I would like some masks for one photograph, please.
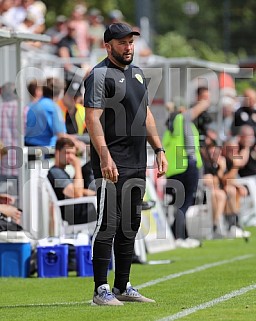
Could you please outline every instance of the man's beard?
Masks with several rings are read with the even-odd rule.
[[[131,59],[127,60],[124,59],[123,56],[116,52],[114,48],[112,46],[111,49],[111,54],[116,60],[117,61],[121,64],[123,65],[127,65],[132,64],[130,63],[134,60],[133,59],[134,54],[132,52],[131,55]]]

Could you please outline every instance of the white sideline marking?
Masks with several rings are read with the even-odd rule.
[[[250,258],[254,256],[252,253],[251,255],[247,255],[235,257],[233,259],[220,261],[218,262],[206,264],[189,270],[172,274],[168,275],[164,277],[153,280],[142,284],[138,286],[136,286],[137,289],[141,289],[150,286],[176,278],[180,277],[184,275],[192,274],[198,272],[214,267],[233,262],[243,260]]]
[[[181,272],[168,275],[164,277],[160,278],[144,283],[135,287],[139,289],[154,285],[168,280],[180,277],[184,275],[192,274],[198,272],[214,267],[233,262],[243,260],[250,258],[254,256],[255,255],[251,254],[249,255],[239,256],[229,260],[225,260],[208,264],[203,265],[196,268]],[[63,306],[67,305],[68,306],[92,303],[92,299],[84,302],[64,302],[48,303],[28,304],[24,304],[0,306],[0,309],[7,308],[31,307],[40,307]]]
[[[0,306],[0,309],[11,308],[17,308],[42,307],[48,307],[65,306],[73,306],[86,304],[89,302],[85,301],[80,301],[82,302],[62,302],[44,303],[26,304],[22,304],[10,305],[6,305]]]
[[[182,311],[177,313],[158,320],[156,321],[171,321],[179,319],[201,310],[208,308],[220,303],[236,297],[244,294],[248,292],[256,289],[256,283],[252,285],[236,290],[218,298],[212,300],[204,303]]]

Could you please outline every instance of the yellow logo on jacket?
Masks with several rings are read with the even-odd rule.
[[[142,84],[143,84],[143,79],[141,75],[139,74],[135,74],[135,78]]]

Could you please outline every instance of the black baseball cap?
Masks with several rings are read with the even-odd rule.
[[[110,25],[109,25],[105,31],[104,34],[104,42],[107,43],[113,39],[120,39],[125,37],[131,34],[132,35],[140,36],[140,33],[136,31],[132,30],[131,26],[127,25],[129,24],[121,23],[114,23]]]

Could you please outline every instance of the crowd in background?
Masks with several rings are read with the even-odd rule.
[[[0,0],[0,27],[27,33],[45,34],[51,36],[51,43],[46,45],[36,43],[47,53],[57,55],[63,58],[74,57],[88,57],[93,50],[103,48],[103,34],[108,24],[120,21],[125,21],[125,18],[120,10],[115,9],[109,12],[106,18],[104,18],[100,9],[96,8],[87,8],[86,4],[75,4],[70,16],[61,15],[57,16],[54,25],[47,28],[45,23],[45,19],[47,12],[47,8],[43,1],[37,0]],[[142,56],[149,56],[152,52],[145,40],[141,37],[136,45],[138,53]]]
[[[200,246],[194,240],[189,238],[186,226],[186,214],[189,207],[195,205],[195,197],[198,186],[199,178],[204,184],[199,187],[209,191],[207,200],[203,197],[200,202],[209,202],[211,206],[212,220],[212,238],[235,237],[241,237],[248,238],[251,234],[243,229],[241,217],[241,207],[242,201],[250,192],[247,187],[239,183],[239,177],[255,177],[256,171],[255,135],[256,131],[256,91],[251,88],[245,90],[241,100],[234,94],[222,97],[218,105],[218,109],[222,110],[221,122],[217,121],[216,115],[210,115],[211,102],[210,91],[207,87],[199,87],[197,91],[196,100],[189,108],[182,107],[174,108],[173,104],[168,104],[170,115],[166,124],[167,128],[163,138],[163,142],[169,164],[166,176],[168,181],[166,191],[171,197],[170,204],[176,208],[172,225],[173,233],[177,240],[177,246],[186,248]],[[181,205],[176,205],[178,197],[185,193],[185,198]],[[183,186],[175,185],[169,184],[175,180],[181,182]]]

